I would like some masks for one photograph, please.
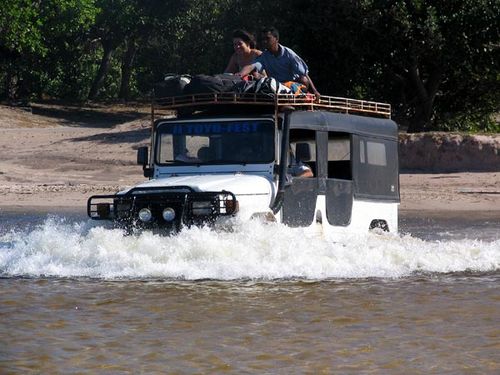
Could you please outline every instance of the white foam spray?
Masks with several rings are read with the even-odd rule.
[[[0,236],[0,275],[8,277],[20,276],[35,277],[86,277],[108,279],[128,278],[133,279],[184,279],[188,280],[209,279],[229,280],[236,279],[276,279],[301,278],[317,280],[332,278],[401,277],[420,272],[442,273],[467,271],[486,272],[500,270],[500,240],[487,242],[479,240],[437,241],[425,241],[406,235],[369,234],[353,238],[346,243],[341,244],[308,235],[301,229],[293,229],[277,224],[265,225],[255,221],[237,227],[231,232],[211,230],[207,228],[192,228],[184,230],[176,236],[167,237],[145,232],[138,235],[127,235],[121,230],[104,228],[88,223],[70,223],[52,217],[34,230],[24,232],[16,230]]]

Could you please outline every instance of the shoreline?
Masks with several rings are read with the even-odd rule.
[[[464,172],[443,174],[405,173],[400,174],[400,193],[401,201],[400,212],[424,212],[429,213],[435,211],[486,212],[500,212],[500,173],[488,172]],[[134,165],[119,167],[121,172],[110,173],[108,179],[116,178],[120,183],[115,183],[99,181],[95,178],[87,178],[80,176],[80,182],[67,181],[23,182],[0,182],[0,215],[4,212],[81,212],[85,213],[88,198],[93,195],[112,194],[125,188],[146,180],[138,171],[139,167]]]
[[[460,173],[436,174],[414,173],[400,173],[400,195],[401,199],[400,212],[413,212],[415,216],[421,212],[431,216],[433,212],[461,212],[464,216],[469,212],[488,212],[488,216],[500,215],[500,173],[484,172],[464,172]],[[110,174],[109,178],[121,179],[121,184],[98,181],[78,183],[69,181],[41,182],[4,183],[0,182],[0,217],[4,212],[29,213],[86,213],[88,198],[93,195],[111,194],[147,179],[138,174],[136,165],[128,165],[120,168],[125,175]],[[125,176],[129,177],[126,181],[121,177]]]

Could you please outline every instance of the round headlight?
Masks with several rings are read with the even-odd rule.
[[[139,218],[142,222],[147,222],[151,221],[152,217],[152,214],[150,209],[146,208],[142,208],[139,212],[138,216]]]
[[[167,208],[165,208],[162,213],[162,216],[165,221],[170,222],[174,220],[175,216],[175,210],[169,207]]]

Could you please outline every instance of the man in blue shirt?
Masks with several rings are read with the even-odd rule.
[[[262,46],[265,50],[260,56],[255,59],[253,63],[242,68],[238,75],[243,76],[249,74],[255,70],[259,73],[265,71],[269,77],[273,77],[280,82],[294,81],[305,85],[307,89],[318,97],[320,96],[308,74],[308,66],[294,51],[289,48],[279,44],[279,32],[273,27],[262,29],[260,39]]]

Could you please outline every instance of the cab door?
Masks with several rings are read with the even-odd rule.
[[[351,221],[353,201],[353,190],[351,150],[352,146],[352,137],[349,133],[335,132],[331,131],[327,133],[327,152],[325,153],[327,166],[326,185],[326,216],[329,224],[336,226],[345,226],[349,225]]]
[[[304,227],[309,226],[317,220],[327,220],[329,225],[338,226],[346,226],[350,224],[352,214],[353,196],[352,166],[351,157],[351,134],[319,130],[291,129],[290,134],[290,144],[292,151],[298,142],[310,144],[311,159],[305,163],[312,169],[314,177],[310,178],[290,177],[285,188],[283,207],[283,222],[292,227]],[[316,215],[317,196],[325,196],[325,207],[319,207],[323,215]]]
[[[321,153],[321,147],[318,146],[318,136],[322,139],[321,132],[308,129],[290,129],[290,148],[293,155],[296,155],[296,147],[297,143],[307,143],[309,146],[311,159],[302,161],[310,167],[313,173],[313,177],[306,178],[294,176],[288,173],[283,201],[282,212],[282,222],[291,227],[303,227],[310,226],[315,220],[315,213],[317,197],[324,189],[324,181],[320,176],[325,174],[324,162],[319,161],[318,155]],[[290,153],[289,152],[288,165],[290,166],[292,162]]]

